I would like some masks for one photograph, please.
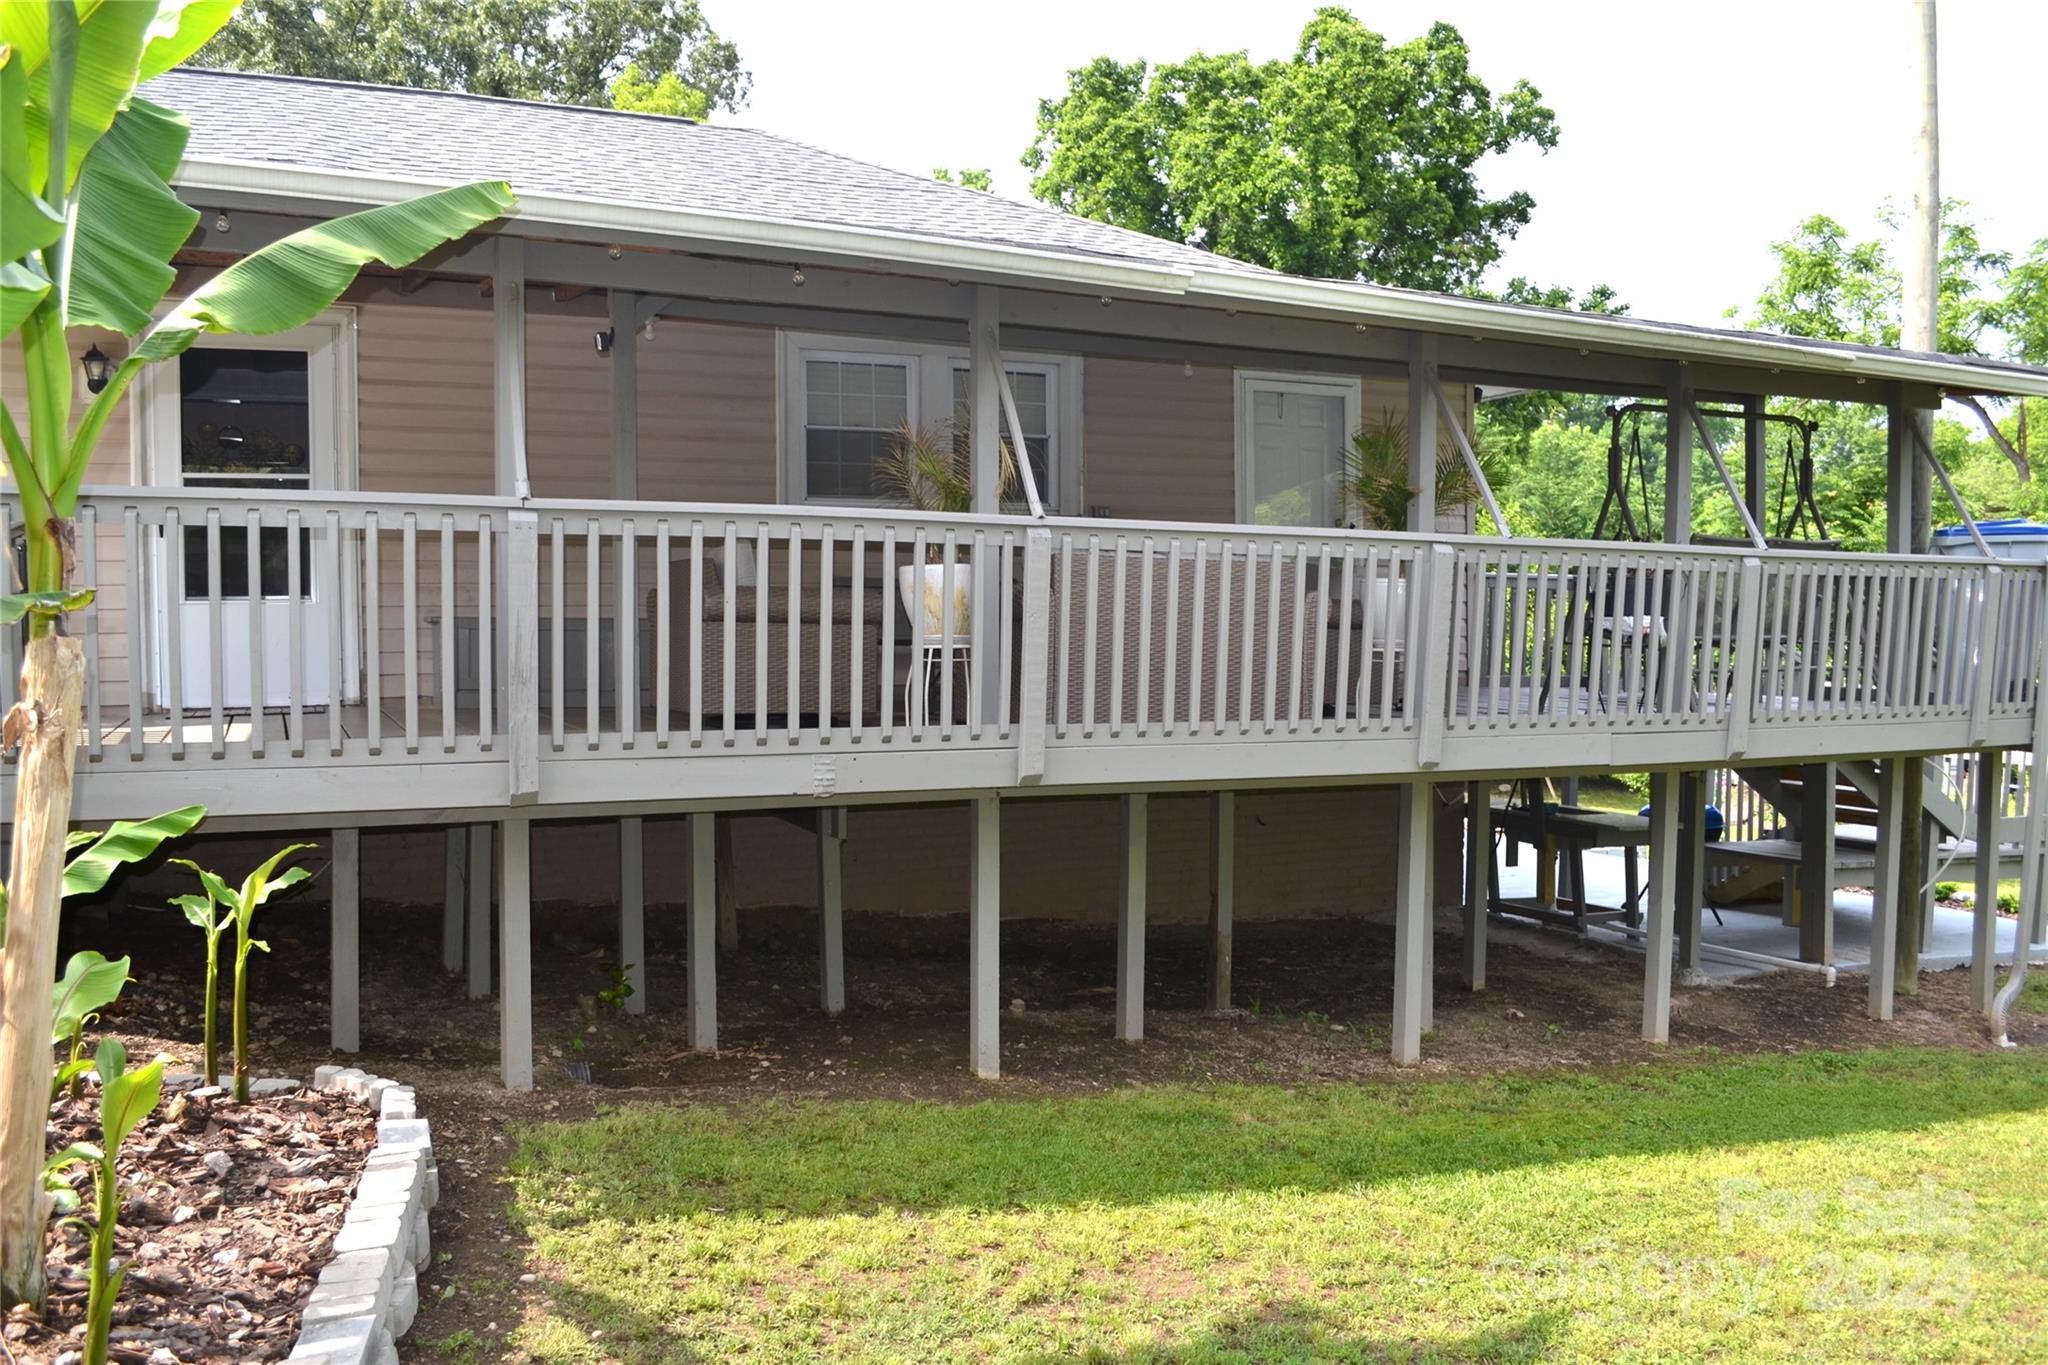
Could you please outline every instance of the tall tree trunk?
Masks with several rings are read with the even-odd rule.
[[[1928,352],[1939,351],[1938,317],[1941,204],[1939,181],[1939,147],[1936,0],[1915,0],[1912,19],[1918,113],[1914,133],[1915,171],[1903,256],[1903,310],[1901,340],[1905,349]],[[1916,757],[1908,761],[1904,797],[1906,817],[1896,909],[1898,932],[1895,959],[1899,993],[1916,996],[1926,899],[1922,889],[1932,860],[1924,833],[1924,762]],[[1933,480],[1917,451],[1909,457],[1913,516],[1907,549],[1914,554],[1928,554]],[[1931,451],[1933,412],[1919,408],[1906,409],[1922,449]]]
[[[85,659],[80,640],[48,633],[27,643],[21,679],[21,704],[7,724],[18,731],[20,750],[4,960],[0,965],[0,1302],[41,1304],[44,1294],[44,1233],[47,1205],[40,1181],[46,1146],[49,1092],[54,1070],[49,1032],[56,964],[59,913],[73,780],[73,754],[82,712]]]

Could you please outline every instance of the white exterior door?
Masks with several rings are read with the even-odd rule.
[[[348,318],[332,314],[307,327],[269,338],[208,337],[175,361],[153,368],[148,399],[148,458],[150,482],[192,489],[321,491],[342,486],[344,423],[345,379],[354,373],[345,350],[353,334]],[[290,557],[292,533],[280,525],[259,531],[257,579],[251,583],[247,528],[231,505],[224,509],[219,536],[219,639],[215,638],[206,524],[184,526],[178,543],[161,543],[156,567],[158,697],[169,703],[169,632],[180,634],[179,700],[186,710],[212,707],[215,658],[219,659],[220,705],[237,710],[288,705],[295,674],[302,706],[328,705],[331,599],[343,586],[328,580],[326,532],[318,516],[306,516],[297,534],[299,658],[294,669]],[[261,617],[263,694],[256,698],[250,634],[257,615]]]
[[[1354,381],[1242,373],[1238,377],[1239,519],[1254,524],[1327,527],[1343,524],[1346,512],[1341,487],[1345,451],[1357,421],[1360,386]]]

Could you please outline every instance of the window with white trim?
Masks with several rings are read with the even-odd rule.
[[[964,442],[972,384],[967,349],[865,338],[786,332],[782,334],[783,496],[789,502],[863,503],[887,501],[874,484],[874,470],[904,424],[933,429],[951,424]],[[1006,353],[1004,366],[1041,499],[1051,511],[1077,505],[1080,476],[1080,358]],[[1011,442],[1006,416],[997,417],[1003,442]],[[1019,507],[1024,503],[1021,485],[1012,496]]]
[[[874,483],[874,471],[901,429],[912,420],[916,361],[909,357],[858,357],[806,354],[803,363],[803,472],[807,497],[827,501],[869,501],[881,496]]]

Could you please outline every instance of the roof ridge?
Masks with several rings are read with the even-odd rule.
[[[181,64],[165,74],[236,78],[255,81],[289,83],[419,96],[439,97],[553,111],[596,114],[661,123],[708,128],[719,127],[706,120],[654,112],[488,94],[460,90],[263,71]]]

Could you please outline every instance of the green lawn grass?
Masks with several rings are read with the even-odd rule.
[[[546,1361],[1292,1361],[1382,1359],[2008,1359],[2048,1357],[2048,1055],[1902,1051],[1661,1063],[1608,1073],[1355,1086],[1133,1089],[1089,1098],[998,1098],[979,1103],[761,1102],[729,1107],[632,1106],[583,1122],[523,1128],[512,1168],[514,1210],[545,1293],[513,1342]]]

